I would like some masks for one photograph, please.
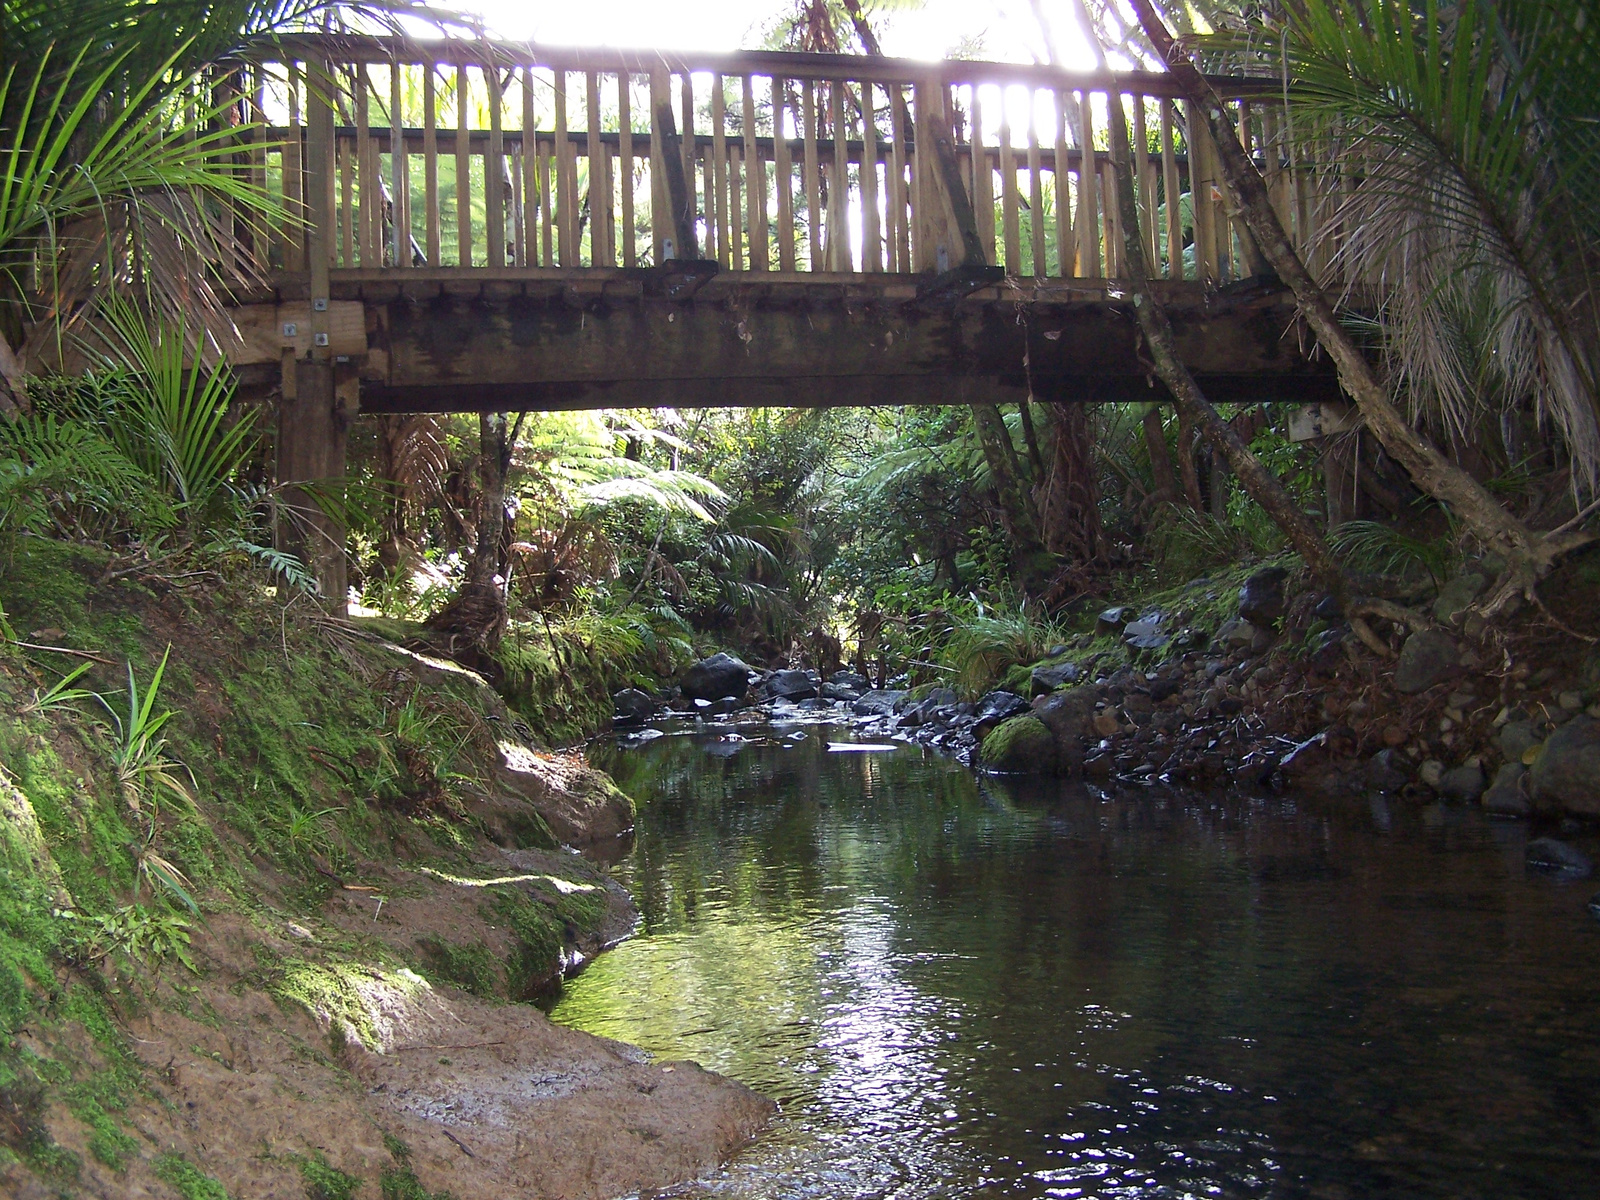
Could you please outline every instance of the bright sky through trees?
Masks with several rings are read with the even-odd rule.
[[[456,9],[481,13],[492,34],[557,44],[723,50],[757,47],[779,14],[793,8],[783,0],[591,0],[570,4],[530,3],[526,0],[456,0]],[[926,0],[919,6],[909,5],[872,17],[886,54],[936,60],[954,53],[1003,61],[1034,62],[1044,58],[1044,41],[1027,0]],[[1062,0],[1046,0],[1063,52],[1075,57],[1067,66],[1091,68],[1094,60],[1082,50],[1070,17],[1070,6]]]

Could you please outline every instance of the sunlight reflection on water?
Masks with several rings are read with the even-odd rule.
[[[645,915],[639,936],[595,962],[553,1006],[554,1019],[724,1072],[777,1099],[784,1109],[772,1131],[719,1173],[670,1193],[682,1197],[1157,1197],[1574,1196],[1593,1193],[1592,1127],[1567,1097],[1600,1082],[1600,1021],[1592,1001],[1600,924],[1582,914],[1582,897],[1521,873],[1521,829],[1485,825],[1475,814],[1390,807],[1377,823],[1366,805],[1140,793],[1108,799],[1073,788],[1018,790],[910,748],[875,754],[828,753],[849,731],[834,726],[798,743],[755,737],[730,756],[711,755],[696,736],[671,736],[601,758],[642,805],[636,849],[615,868]]]

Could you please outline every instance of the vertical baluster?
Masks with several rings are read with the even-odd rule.
[[[1019,275],[1021,270],[1019,199],[1016,160],[1012,139],[1007,90],[1003,84],[1000,93],[999,157],[1001,181],[1003,231],[1004,235],[1005,268],[1008,275]]]
[[[1209,195],[1210,186],[1203,123],[1197,108],[1191,101],[1184,101],[1184,107],[1196,272],[1196,280],[1216,282],[1217,277],[1212,226],[1212,208]]]
[[[397,57],[391,63],[390,112],[390,145],[392,180],[393,226],[393,263],[397,268],[412,266],[410,213],[409,160],[405,138],[402,66]]]
[[[308,60],[306,64],[306,133],[304,173],[301,183],[307,229],[305,245],[305,268],[308,272],[311,297],[325,299],[329,294],[329,271],[333,257],[335,138],[333,100],[335,86],[331,68],[325,63]]]
[[[339,184],[339,247],[338,262],[348,269],[357,266],[357,249],[355,225],[355,170],[353,148],[348,140],[340,140],[337,146],[337,172]]]
[[[888,212],[890,216],[890,269],[899,272],[910,272],[910,222],[906,212],[907,201],[906,188],[906,95],[898,83],[890,83],[890,193],[888,197]],[[990,221],[990,230],[995,223]]]
[[[376,180],[376,173],[373,167],[373,150],[370,128],[369,80],[365,63],[356,63],[353,69],[353,85],[356,128],[356,149],[357,185],[359,209],[356,223],[360,265],[364,269],[379,265],[377,247],[379,239],[374,236],[374,224],[379,219]]]
[[[696,244],[680,248],[680,254],[686,258],[700,258],[696,225],[700,212],[697,184],[696,162],[698,155],[696,141],[695,107],[692,74],[686,71],[681,75],[681,145],[686,193],[687,232],[696,232]],[[711,222],[707,220],[707,242],[712,239]]]
[[[528,244],[523,234],[527,221],[527,195],[523,185],[525,153],[519,126],[515,143],[507,146],[507,169],[506,182],[508,201],[506,233],[511,264],[516,267],[528,267]],[[514,68],[511,77],[515,78]]]
[[[1124,250],[1121,234],[1121,213],[1119,203],[1120,185],[1108,157],[1100,169],[1100,183],[1103,200],[1101,209],[1103,227],[1105,274],[1108,279],[1122,278]],[[1121,97],[1114,93],[1108,93],[1108,103],[1121,103]]]
[[[849,237],[847,215],[849,204],[848,167],[849,124],[846,115],[844,81],[834,81],[830,86],[832,105],[831,121],[833,138],[832,176],[829,182],[828,193],[826,242],[830,270],[849,271],[853,269],[853,259]]]
[[[815,271],[821,269],[823,252],[821,220],[820,173],[817,139],[816,84],[811,80],[801,80],[801,97],[803,124],[804,152],[802,171],[804,192],[806,197],[809,227],[809,254],[808,269]]]
[[[748,208],[749,261],[752,271],[768,270],[768,241],[766,171],[758,146],[753,77],[747,74],[743,77],[744,161],[745,192]],[[773,108],[775,120],[779,109],[775,102]]]
[[[1134,116],[1135,162],[1137,172],[1138,206],[1145,255],[1153,270],[1159,262],[1159,235],[1155,196],[1155,174],[1150,154],[1146,97],[1135,93],[1132,98]]]
[[[471,267],[473,263],[472,242],[470,124],[469,104],[470,88],[467,65],[456,66],[455,77],[456,134],[455,139],[455,175],[457,226],[457,266]]]
[[[972,182],[972,198],[977,229],[988,263],[996,263],[996,223],[994,217],[993,173],[984,139],[983,106],[978,85],[973,83],[970,88],[970,119],[969,142]]]
[[[636,228],[634,204],[634,154],[630,90],[631,76],[624,70],[618,77],[619,123],[619,150],[621,185],[622,231],[622,262],[624,267],[636,266]]]
[[[670,114],[670,78],[662,67],[650,71],[650,135],[651,223],[653,243],[653,262],[658,265],[665,261],[668,242],[675,242],[675,235],[671,232],[673,221],[669,213],[671,200],[665,177],[665,166],[667,150],[660,114],[664,111]]]
[[[431,60],[424,60],[423,67],[423,138],[425,209],[425,230],[427,265],[434,267],[441,266],[441,242],[438,169],[437,111],[436,64]]]
[[[728,209],[730,221],[730,268],[735,271],[745,271],[745,248],[743,222],[743,205],[741,185],[742,146],[736,141],[729,145],[729,198]]]
[[[1060,277],[1069,278],[1075,275],[1076,253],[1072,215],[1072,198],[1070,180],[1068,138],[1068,110],[1067,95],[1058,89],[1053,93],[1055,109],[1055,151],[1053,181],[1055,192],[1057,227],[1058,269]]]
[[[713,146],[712,151],[711,192],[715,204],[708,202],[708,241],[713,223],[715,230],[715,259],[723,269],[728,269],[732,264],[729,219],[728,188],[728,161],[725,125],[726,121],[724,79],[720,72],[712,75],[711,112]],[[714,208],[714,222],[710,219]]]
[[[863,132],[863,145],[859,175],[863,216],[863,269],[870,274],[883,271],[883,257],[879,213],[878,161],[879,157],[875,104],[872,82],[863,81],[860,86]]]
[[[1038,134],[1037,93],[1029,87],[1028,166],[1030,174],[1030,233],[1033,273],[1037,279],[1047,276],[1047,242],[1042,171],[1042,152]]]
[[[498,67],[490,54],[481,69],[485,80],[486,96],[489,112],[489,138],[484,160],[484,181],[486,264],[489,268],[497,270],[504,267],[506,261],[505,244],[505,161],[501,84]]]
[[[786,114],[789,103],[789,81],[773,76],[773,183],[778,191],[778,270],[795,270],[795,172],[789,157],[789,129]]]
[[[587,148],[589,167],[589,188],[591,247],[591,266],[615,266],[615,253],[612,223],[613,198],[610,175],[610,150],[603,137],[600,104],[600,85],[598,72],[590,71],[587,76]]]
[[[1094,147],[1094,125],[1092,92],[1078,92],[1080,123],[1080,165],[1078,181],[1078,243],[1079,275],[1096,279],[1101,273],[1099,217],[1097,212],[1099,185],[1097,156]]]
[[[1166,202],[1167,278],[1180,281],[1183,277],[1183,248],[1179,173],[1177,165],[1174,138],[1174,107],[1171,98],[1163,98],[1160,103],[1160,126],[1163,184]]]
[[[308,270],[301,222],[307,219],[303,156],[300,77],[293,60],[285,63],[287,96],[288,126],[282,157],[285,201],[288,212],[293,220],[287,224],[284,236],[284,265],[286,270]],[[328,249],[332,252],[331,238]]]
[[[578,266],[576,183],[574,157],[568,134],[567,113],[567,69],[558,65],[554,69],[554,182],[559,259],[559,265],[563,267]]]
[[[533,89],[533,67],[524,66],[519,69],[522,117],[521,165],[523,205],[519,240],[522,250],[521,265],[536,266],[541,262],[538,243],[538,223],[542,207],[539,190],[538,173],[539,151]]]
[[[540,218],[540,245],[542,266],[557,266],[557,241],[555,229],[555,192],[558,181],[552,175],[554,148],[554,138],[545,139],[536,136],[536,167],[538,179]]]

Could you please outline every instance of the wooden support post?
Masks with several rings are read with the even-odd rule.
[[[661,214],[652,221],[656,245],[656,261],[657,265],[670,258],[691,260],[699,257],[693,210],[693,188],[684,171],[684,160],[671,103],[670,78],[664,67],[651,71],[652,121],[652,176],[655,183],[655,212]]]
[[[970,119],[969,142],[971,162],[972,192],[975,213],[982,214],[977,221],[978,231],[987,262],[996,263],[996,235],[994,215],[993,172],[984,140],[983,107],[978,86],[974,84],[970,89]]]
[[[1044,278],[1047,273],[1046,251],[1047,244],[1042,173],[1042,153],[1038,131],[1036,93],[1030,91],[1030,108],[1027,132],[1028,169],[1030,174],[1029,189],[1030,217],[1030,243],[1033,273],[1036,278]]]
[[[1183,244],[1181,210],[1181,190],[1174,141],[1174,111],[1172,99],[1163,98],[1161,102],[1160,121],[1162,152],[1162,174],[1166,203],[1167,277],[1175,281],[1183,279]]]
[[[501,89],[498,68],[491,62],[482,68],[486,86],[490,125],[488,148],[484,159],[486,264],[490,269],[500,269],[506,265],[505,238],[506,227],[505,162]]]
[[[286,227],[284,235],[284,268],[291,271],[307,269],[305,239],[299,222],[307,216],[302,140],[305,131],[302,126],[300,102],[301,94],[300,78],[294,62],[286,64],[288,132],[282,155],[285,205],[291,220]]]
[[[1020,242],[1019,196],[1015,150],[1012,143],[1012,131],[1005,91],[1002,87],[1001,94],[999,136],[999,158],[1001,181],[1002,220],[1005,258],[1004,264],[1007,275],[1016,276],[1022,273],[1022,260]],[[981,211],[975,203],[975,213]]]
[[[906,142],[910,132],[902,87],[899,83],[888,84],[891,131],[891,143],[888,198],[891,271],[909,274],[913,269],[910,252],[910,200],[906,176],[908,161]]]
[[[1099,179],[1098,162],[1094,146],[1094,124],[1092,108],[1092,93],[1082,91],[1078,96],[1080,119],[1080,157],[1077,230],[1078,234],[1078,275],[1094,279],[1101,276],[1100,234],[1098,208]]]
[[[406,150],[402,82],[402,66],[398,58],[391,60],[390,117],[389,145],[391,158],[392,189],[392,262],[395,267],[410,267],[412,263],[411,244],[409,155]]]
[[[619,140],[619,161],[621,181],[622,243],[622,261],[624,268],[636,266],[636,231],[634,187],[634,149],[630,92],[631,76],[625,71],[618,74]]]
[[[363,269],[381,265],[381,207],[374,149],[370,131],[370,83],[365,63],[358,63],[354,69],[354,103],[356,130],[356,164],[358,177],[357,186],[359,210],[356,223],[359,260]]]
[[[432,60],[423,62],[423,137],[425,212],[425,244],[428,267],[441,266],[441,243],[438,170],[437,107],[437,66]]]
[[[567,69],[558,65],[554,70],[554,183],[559,261],[558,266],[569,267],[578,266],[576,181],[572,149],[568,133],[567,90]]]
[[[828,217],[827,237],[829,268],[837,272],[849,272],[854,269],[848,229],[849,188],[848,177],[848,139],[849,127],[845,102],[845,85],[841,80],[831,83],[831,120],[833,144],[832,176],[829,182],[827,211]]]
[[[724,77],[720,73],[712,75],[711,114],[713,143],[711,169],[711,194],[714,204],[708,196],[707,213],[708,239],[712,229],[715,229],[715,258],[724,270],[732,265],[729,201],[728,149],[726,136],[725,87]]]
[[[522,211],[522,225],[519,237],[522,248],[522,264],[528,266],[540,265],[538,221],[543,206],[540,194],[538,166],[539,153],[532,81],[532,66],[525,66],[519,69],[522,115],[521,119],[522,135],[521,161],[523,202]]]
[[[863,224],[863,269],[870,274],[883,271],[883,252],[879,214],[878,162],[879,154],[873,84],[864,80],[860,86],[863,133],[863,148],[859,171]]]
[[[592,266],[609,267],[615,265],[615,246],[612,230],[612,209],[613,201],[610,173],[610,153],[602,135],[599,73],[591,70],[587,75],[587,150],[589,169],[590,240],[591,244],[590,262]]]
[[[812,271],[822,270],[824,262],[823,225],[817,128],[818,122],[816,83],[811,80],[801,80],[804,151],[802,171],[809,223],[809,257],[808,268]]]
[[[1072,217],[1073,206],[1069,167],[1067,94],[1058,90],[1054,92],[1056,117],[1054,182],[1057,222],[1058,268],[1061,278],[1072,278],[1076,273],[1076,250]]]

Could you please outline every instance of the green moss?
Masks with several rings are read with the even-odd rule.
[[[339,1170],[328,1163],[321,1152],[315,1152],[312,1156],[299,1158],[298,1163],[308,1200],[351,1200],[360,1188],[362,1180]]]
[[[1055,740],[1048,727],[1036,715],[1024,714],[1001,723],[984,738],[980,752],[981,760],[985,766],[1000,772],[1022,774],[1050,774],[1055,770],[1057,755]]]
[[[565,922],[550,908],[515,888],[495,888],[496,896],[483,905],[484,917],[492,923],[510,927],[516,943],[506,960],[506,984],[508,995],[515,999],[528,999],[545,990],[560,973],[565,942]]]
[[[168,1153],[157,1157],[152,1164],[155,1175],[178,1191],[183,1200],[230,1200],[228,1192],[218,1180],[200,1170],[180,1154]]]
[[[500,971],[493,952],[480,941],[464,946],[453,945],[438,938],[425,938],[418,942],[424,965],[424,973],[432,981],[449,984],[480,997],[494,997],[500,990]]]
[[[386,1132],[383,1136],[384,1143],[394,1161],[391,1165],[384,1168],[380,1175],[380,1188],[382,1200],[455,1200],[449,1191],[429,1192],[418,1180],[410,1164],[410,1148],[401,1140]]]
[[[380,1049],[380,1039],[370,1006],[374,1000],[368,993],[380,990],[397,990],[409,996],[427,987],[426,980],[406,969],[390,970],[348,961],[332,960],[317,962],[304,959],[274,959],[270,951],[257,947],[258,958],[268,964],[260,979],[266,991],[282,1004],[300,1006],[328,1027],[335,1042],[353,1037],[370,1050]]]

